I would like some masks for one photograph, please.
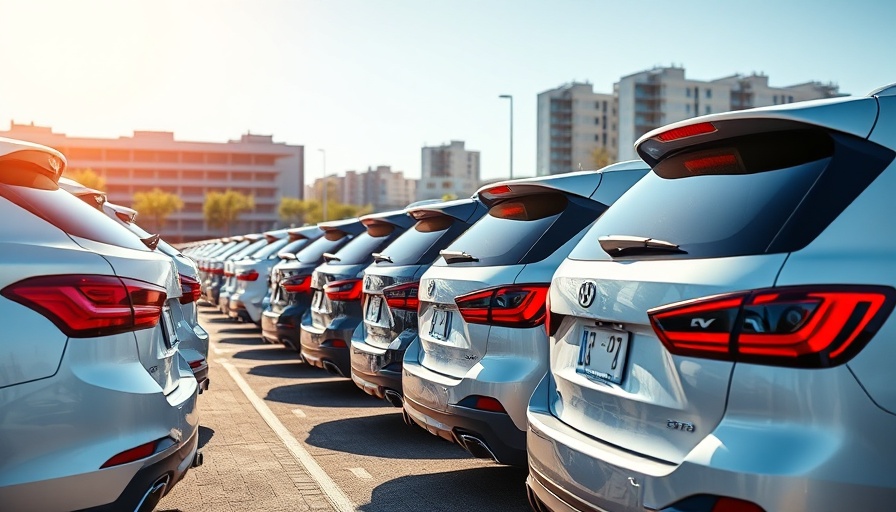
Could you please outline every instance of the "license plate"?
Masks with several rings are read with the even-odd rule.
[[[625,331],[621,331],[591,327],[583,327],[582,332],[579,355],[577,366],[577,372],[590,377],[619,384],[622,380],[630,334]]]
[[[366,320],[375,323],[379,321],[381,313],[381,309],[382,297],[378,295],[370,295],[368,301],[366,314],[365,316]]]
[[[429,334],[433,337],[443,340],[447,340],[452,316],[452,312],[441,309],[434,309],[433,314],[432,321]]]
[[[164,308],[161,316],[162,320],[162,328],[164,341],[168,349],[170,349],[177,345],[178,341],[173,321],[172,321],[170,309]]]

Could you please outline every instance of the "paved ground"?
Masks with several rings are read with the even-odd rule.
[[[243,512],[330,511],[334,509],[319,486],[274,433],[221,364],[211,363],[210,368],[211,387],[198,398],[201,417],[200,442],[207,464],[189,471],[186,476],[155,509],[160,512]]]

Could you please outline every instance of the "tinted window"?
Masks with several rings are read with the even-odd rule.
[[[260,259],[265,259],[271,257],[275,257],[278,251],[289,243],[289,238],[283,238],[270,243],[252,255],[253,258]]]
[[[561,193],[545,193],[510,199],[492,206],[487,214],[444,250],[449,251],[464,252],[479,260],[464,264],[471,266],[509,265],[542,261],[595,219],[606,207],[600,203],[575,196],[567,196]],[[442,257],[434,264],[442,266],[448,265]]]
[[[353,238],[349,234],[338,239],[332,240],[325,237],[321,237],[300,251],[296,256],[298,261],[306,263],[310,263],[320,261],[324,253],[333,253]]]
[[[1,185],[0,195],[54,225],[70,235],[103,243],[137,250],[148,251],[147,247],[139,240],[135,234],[73,195],[61,189],[50,190],[17,186]]]
[[[401,230],[395,229],[388,235],[376,237],[367,232],[360,234],[336,253],[339,260],[333,262],[334,264],[345,265],[357,264],[373,261],[372,254],[382,248],[399,234]]]
[[[254,242],[235,253],[234,252],[229,259],[237,260],[253,254],[269,244],[266,239],[262,238]]]
[[[381,251],[382,255],[390,257],[391,261],[379,261],[377,265],[408,265],[426,263],[431,263],[431,261],[421,262],[420,258],[426,254],[430,248],[449,233],[449,229],[454,223],[454,219],[447,216],[441,216],[430,219],[424,219],[420,221],[412,228],[402,234]],[[451,231],[456,234],[456,229]]]
[[[888,151],[863,141],[821,131],[797,130],[740,137],[693,148],[662,161],[598,220],[569,256],[574,259],[605,259],[609,257],[598,244],[599,237],[621,235],[652,238],[678,245],[685,254],[639,253],[628,257],[676,258],[717,257],[794,251],[802,248],[818,235],[880,172],[893,157],[884,155]]]
[[[309,243],[309,239],[301,238],[293,241],[284,246],[279,252],[283,252],[295,254]]]

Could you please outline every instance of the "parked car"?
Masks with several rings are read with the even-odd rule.
[[[696,117],[649,132],[637,141],[636,149],[653,170],[602,216],[556,272],[550,291],[551,369],[529,404],[529,486],[532,506],[553,510],[770,511],[799,510],[885,510],[896,500],[896,444],[896,391],[891,378],[896,352],[896,320],[891,315],[896,299],[896,246],[885,225],[896,213],[892,192],[896,187],[896,85],[869,95]]]
[[[176,266],[181,292],[180,297],[168,297],[173,325],[177,333],[178,349],[192,370],[199,385],[200,394],[209,387],[209,369],[207,360],[209,348],[209,335],[199,323],[197,303],[200,297],[200,285],[197,266],[193,260],[185,256],[178,250],[156,235],[152,235],[136,224],[137,212],[133,209],[106,201],[102,206],[104,213],[118,222],[132,232],[146,244],[147,242],[158,251],[172,259]]]
[[[312,297],[311,278],[314,269],[324,262],[324,255],[335,253],[358,235],[366,231],[359,218],[342,220],[321,222],[317,227],[324,231],[323,235],[297,253],[292,260],[288,260],[273,271],[271,281],[272,293],[269,307],[262,313],[262,335],[265,340],[274,343],[280,343],[300,353],[300,326],[302,318],[310,306]]]
[[[555,176],[504,181],[481,188],[476,195],[490,211],[442,252],[440,258],[421,276],[418,315],[418,339],[407,348],[403,362],[404,418],[410,424],[417,424],[432,433],[463,446],[473,456],[491,458],[502,464],[526,465],[526,407],[530,395],[548,369],[548,341],[543,327],[547,289],[553,272],[583,234],[583,230],[611,205],[618,197],[650,169],[641,161],[612,165],[600,171],[587,171]]]
[[[182,293],[171,258],[151,251],[129,231],[57,185],[65,164],[63,156],[51,148],[0,138],[0,214],[6,221],[0,225],[0,242],[4,247],[0,276],[0,318],[7,319],[0,347],[0,508],[7,510],[71,511],[97,507],[109,510],[150,510],[178,482],[192,465],[198,463],[197,381],[176,348],[177,338],[166,298]]]
[[[301,227],[288,229],[287,234],[289,241],[286,245],[277,252],[277,259],[269,272],[263,299],[261,304],[262,314],[270,308],[271,298],[276,287],[274,284],[274,274],[285,265],[290,262],[295,261],[297,253],[325,234],[323,230],[315,225],[309,225]]]
[[[224,257],[220,258],[223,266],[223,278],[217,290],[218,299],[216,305],[217,309],[222,313],[228,315],[229,296],[236,287],[236,276],[233,263],[243,259],[260,250],[276,239],[273,236],[262,233],[258,234],[245,235],[250,239],[250,243],[239,250],[231,253]]]
[[[363,285],[361,279],[364,269],[374,261],[373,253],[377,253],[414,224],[414,220],[403,210],[366,215],[359,218],[367,230],[360,234],[334,254],[323,254],[325,262],[315,269],[311,278],[312,303],[302,318],[300,328],[300,353],[303,360],[310,365],[325,369],[332,374],[350,378],[351,367],[349,346],[354,330],[362,324],[361,298]]]
[[[374,262],[363,271],[363,329],[356,329],[351,341],[351,377],[360,388],[369,394],[388,401],[396,407],[402,407],[402,391],[401,380],[403,355],[408,345],[417,338],[417,311],[420,278],[438,256],[440,252],[486,213],[486,208],[475,197],[408,208],[407,213],[417,222],[374,257]]]
[[[228,257],[260,239],[261,234],[257,234],[240,235],[232,237],[216,250],[199,261],[198,264],[205,277],[202,290],[206,300],[214,306],[218,307],[219,294],[221,286],[223,286],[225,280],[224,269],[224,262]]]
[[[270,272],[275,263],[279,261],[277,254],[282,249],[290,242],[287,229],[266,233],[269,243],[254,253],[242,259],[233,262],[233,271],[236,282],[235,289],[230,293],[227,311],[229,317],[243,321],[253,323],[260,326],[263,301],[269,286]]]

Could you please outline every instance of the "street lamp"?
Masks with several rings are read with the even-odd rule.
[[[326,161],[326,154],[325,149],[317,149],[322,153],[323,176],[322,209],[322,220],[325,221],[327,220],[327,188]]]
[[[501,98],[505,98],[510,100],[510,164],[510,179],[513,179],[513,95],[503,94],[498,97]]]

